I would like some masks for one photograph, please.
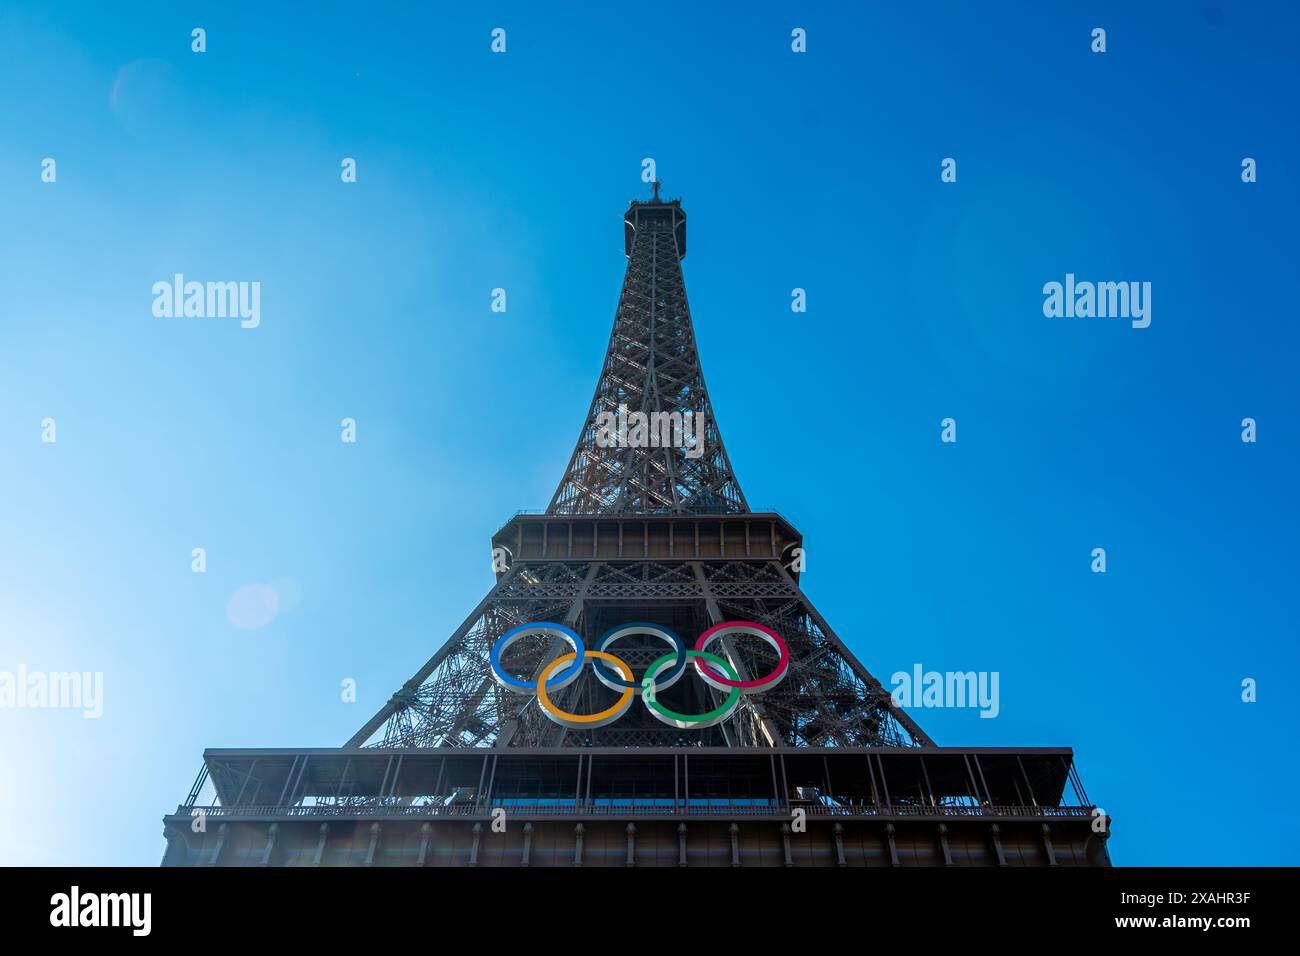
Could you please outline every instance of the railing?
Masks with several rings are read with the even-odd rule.
[[[1015,805],[953,805],[925,806],[915,805],[886,807],[868,806],[830,806],[822,805],[808,808],[808,816],[950,817],[1073,817],[1086,818],[1091,816],[1093,808],[1081,806],[1054,806],[1050,807]]]
[[[751,507],[749,512],[720,511],[716,512],[675,512],[670,509],[617,513],[576,514],[564,513],[552,515],[557,520],[580,518],[615,518],[624,517],[632,519],[649,516],[677,515],[686,517],[719,518],[733,517],[742,518],[748,515],[763,514],[773,514],[793,525],[789,518],[777,509],[770,507]],[[521,509],[514,512],[514,517],[525,516],[544,516],[549,513],[544,509]]]
[[[645,512],[578,514],[561,513],[552,515],[544,509],[521,509],[516,511],[512,518],[494,532],[493,537],[501,533],[515,518],[523,516],[530,517],[551,516],[557,521],[590,519],[595,518],[622,518],[635,519],[639,517],[671,516],[705,518],[742,518],[756,514],[772,514],[793,528],[798,526],[789,516],[772,507],[754,507],[748,512],[719,512],[715,513],[695,512],[675,512],[668,510]]]
[[[567,805],[506,804],[504,808],[518,816],[531,818],[554,817],[630,817],[666,816],[770,817],[787,819],[793,809],[803,808],[809,817],[946,818],[958,817],[975,818],[1089,818],[1093,812],[1092,806],[969,805],[943,806],[810,805],[802,807],[747,803],[663,805],[611,804]],[[394,818],[432,818],[489,817],[495,808],[469,804],[447,805],[402,805],[371,803],[354,803],[334,805],[178,807],[177,816],[201,814],[206,817],[257,818],[327,818],[331,817]]]

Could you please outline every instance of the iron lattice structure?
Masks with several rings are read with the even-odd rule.
[[[1102,811],[1089,800],[1068,748],[941,748],[934,745],[839,639],[800,587],[802,536],[781,514],[750,510],[727,456],[702,374],[680,263],[686,248],[685,216],[678,201],[660,201],[657,184],[652,201],[632,203],[625,217],[626,276],[591,410],[549,509],[542,515],[517,514],[492,536],[496,584],[445,643],[342,748],[210,749],[185,801],[164,818],[167,866],[988,866],[1109,866],[1108,827],[1095,827]],[[545,620],[576,630],[589,649],[612,628],[639,621],[673,629],[689,645],[710,626],[725,621],[757,622],[782,636],[791,654],[784,681],[742,701],[723,723],[684,731],[637,706],[598,729],[570,729],[548,719],[534,695],[507,691],[492,677],[490,650],[507,629]],[[599,417],[689,413],[705,421],[700,444],[609,442]],[[764,642],[743,634],[710,645],[746,681],[770,674],[777,658]],[[545,635],[514,642],[502,661],[503,669],[535,680],[568,646]],[[551,699],[571,714],[593,714],[609,707],[616,695],[586,667]],[[655,690],[656,701],[679,713],[703,714],[719,706],[723,692],[694,677]],[[639,679],[666,650],[646,634],[632,630],[613,649]],[[495,826],[501,809],[511,821],[504,831]],[[810,825],[798,831],[790,823],[801,814]],[[199,803],[210,784],[215,800]]]
[[[694,746],[757,747],[919,746],[932,743],[832,631],[801,590],[788,557],[801,540],[782,520],[784,549],[772,546],[756,561],[750,525],[745,526],[746,549],[727,552],[728,516],[752,516],[727,454],[706,388],[683,279],[686,217],[678,200],[660,201],[657,185],[651,202],[632,202],[624,219],[627,268],[605,359],[589,412],[566,471],[545,514],[569,534],[563,554],[543,546],[538,560],[530,560],[520,517],[493,538],[515,558],[508,571],[450,639],[349,742],[349,746],[414,747]],[[533,697],[523,700],[491,679],[489,649],[508,628],[535,621],[562,621],[591,642],[613,624],[644,619],[671,626],[688,639],[723,620],[754,620],[782,634],[791,649],[790,673],[777,689],[745,701],[730,721],[708,730],[678,731],[637,710],[599,730],[570,731],[546,718]],[[600,415],[673,413],[688,421],[703,415],[703,445],[605,447],[598,439]],[[594,540],[586,560],[573,560],[572,535],[581,518],[601,516],[617,521],[619,548],[601,551]],[[614,698],[589,671],[555,697],[559,707],[576,712],[599,710]],[[565,646],[541,638],[514,647],[512,672],[534,675]],[[760,642],[726,642],[726,654],[743,675],[766,673],[775,659]],[[640,553],[624,546],[628,530],[650,515],[671,523],[668,549],[651,547],[647,536]],[[721,692],[702,686],[676,692],[682,707],[712,709],[723,699]],[[662,646],[619,642],[619,654],[637,669],[662,654]],[[718,516],[716,554],[699,548],[699,523],[702,516]],[[685,534],[696,547],[670,546]]]
[[[654,203],[632,203],[625,218],[628,265],[602,370],[588,416],[568,466],[547,512],[557,514],[697,513],[734,513],[748,510],[714,417],[700,362],[680,262],[685,253],[685,215],[678,202]],[[705,416],[704,454],[693,460],[677,448],[601,447],[597,441],[597,423],[600,413],[617,414],[621,411]]]

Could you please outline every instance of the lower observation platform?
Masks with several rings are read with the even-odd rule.
[[[1109,821],[1088,801],[1068,748],[569,748],[530,750],[454,748],[419,749],[345,748],[333,749],[206,750],[204,765],[185,803],[164,819],[167,866],[1107,866]],[[212,805],[200,805],[199,795],[216,791]]]

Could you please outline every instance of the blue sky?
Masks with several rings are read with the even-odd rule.
[[[491,586],[488,538],[516,509],[545,507],[569,457],[599,368],[624,268],[621,216],[647,156],[691,217],[686,282],[715,411],[748,500],[791,516],[807,539],[806,592],[878,677],[913,668],[999,671],[1002,712],[991,721],[970,710],[912,712],[941,745],[1072,745],[1090,795],[1114,816],[1113,858],[1123,864],[1295,864],[1300,825],[1282,801],[1295,788],[1297,503],[1295,75],[1300,14],[1286,4],[759,4],[725,9],[683,3],[596,11],[585,5],[324,5],[310,12],[228,4],[0,6],[0,306],[0,669],[103,671],[105,714],[0,709],[0,863],[156,864],[162,853],[161,816],[184,799],[204,747],[341,745],[440,644]],[[196,279],[260,281],[262,325],[153,317],[151,286],[179,272]],[[1084,279],[1152,282],[1152,324],[1043,317],[1041,287],[1070,271]],[[279,612],[256,629],[232,624],[230,598],[250,585],[275,591]],[[1268,839],[1244,839],[1236,817],[1263,824]],[[958,420],[958,443],[939,443],[942,418]],[[491,28],[507,29],[507,54],[489,52]],[[357,159],[358,183],[340,183],[341,158]],[[1108,573],[1090,573],[1092,548],[1107,548]],[[339,441],[341,418],[357,419],[357,444]],[[808,313],[790,312],[792,288],[807,288]],[[794,26],[808,30],[808,53],[789,51]],[[1240,182],[1244,156],[1257,158],[1259,182]],[[958,160],[958,182],[940,183],[942,158]],[[208,573],[190,572],[192,548],[207,549]],[[1258,420],[1258,443],[1239,441],[1245,416]],[[1108,30],[1105,55],[1088,50],[1095,26]],[[339,701],[344,677],[358,681],[358,703]],[[1240,702],[1245,677],[1259,681],[1258,703]],[[208,52],[190,52],[193,27],[206,28]],[[508,312],[489,311],[494,287],[507,289]],[[42,158],[57,160],[57,182],[41,182]],[[40,441],[44,418],[57,420],[57,443]]]

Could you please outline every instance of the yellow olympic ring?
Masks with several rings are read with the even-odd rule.
[[[628,709],[635,694],[635,687],[627,687],[615,704],[605,710],[589,715],[575,714],[558,709],[550,700],[546,688],[547,681],[559,670],[576,659],[576,653],[570,653],[557,658],[539,674],[537,685],[537,698],[544,712],[555,722],[568,727],[583,729],[593,729],[610,723],[622,716]],[[628,683],[633,683],[634,677],[631,668],[623,661],[610,653],[587,650],[585,656],[606,661],[614,666]]]

